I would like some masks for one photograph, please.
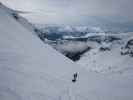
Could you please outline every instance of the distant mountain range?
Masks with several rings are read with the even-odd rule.
[[[92,35],[85,35],[86,37],[79,35],[81,37],[76,37],[72,35],[70,37],[59,39],[55,38],[54,40],[47,39],[47,34],[43,33],[42,30],[35,28],[16,12],[8,8],[0,3],[0,100],[133,100],[133,63],[133,38],[132,33],[118,34],[107,34],[100,33],[96,33]],[[75,57],[76,63],[66,57],[57,51],[62,51],[63,54],[69,51],[71,54],[66,55],[70,57]],[[48,45],[49,44],[54,47],[55,45],[56,51]],[[80,38],[84,39],[87,38],[86,42],[79,39]],[[37,37],[39,36],[43,41],[43,42]],[[73,54],[76,52],[74,56]]]
[[[129,32],[133,32],[133,21],[123,17],[119,16],[115,17],[117,16],[108,16],[104,17],[96,16],[89,16],[86,18],[84,19],[88,19],[82,22],[85,24],[73,25],[66,25],[50,24],[35,24],[35,26],[41,29],[45,32],[53,33],[54,32],[62,33],[65,32],[88,32],[86,33],[91,32],[89,33],[98,32],[102,32],[100,31],[107,33],[111,32],[112,33],[120,33],[125,32],[123,33]]]

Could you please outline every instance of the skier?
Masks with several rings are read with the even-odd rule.
[[[74,84],[77,80],[78,73],[77,72],[73,74],[73,78],[72,81]]]
[[[17,14],[15,13],[12,14],[15,19],[18,20],[19,18]]]

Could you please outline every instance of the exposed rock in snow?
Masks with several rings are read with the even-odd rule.
[[[133,64],[133,59],[132,54],[133,56],[132,45],[132,39],[129,38],[132,37],[133,37],[132,33],[125,33],[125,35],[121,34],[118,35],[112,34],[112,36],[118,38],[118,40],[112,41],[108,41],[110,42],[104,41],[101,45],[100,43],[98,48],[98,46],[94,46],[96,47],[92,49],[94,50],[89,51],[83,55],[79,61],[77,61],[77,63],[83,66],[89,70],[92,70],[101,73],[118,73],[116,74],[123,73],[129,73],[126,71],[130,71],[133,70],[132,66]],[[128,55],[130,56],[127,56]]]
[[[127,74],[127,76],[118,76],[110,77],[101,75],[91,72],[87,71],[86,69],[79,66],[70,60],[51,48],[50,46],[45,44],[36,36],[32,30],[27,27],[32,27],[23,20],[18,16],[13,17],[11,14],[15,12],[11,10],[0,4],[0,100],[89,100],[87,99],[96,100],[100,99],[105,100],[133,100],[133,77]],[[74,73],[78,73],[77,81],[74,83],[72,83]],[[129,61],[123,59],[126,63],[127,61],[129,65],[133,64]],[[129,66],[130,68],[133,66]]]

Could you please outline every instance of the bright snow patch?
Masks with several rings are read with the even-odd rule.
[[[111,78],[87,71],[86,69],[82,68],[71,61],[47,45],[42,42],[37,37],[31,29],[26,29],[28,28],[28,24],[22,21],[20,16],[12,15],[17,13],[9,9],[2,5],[0,5],[0,62],[0,100],[132,100],[133,98],[133,77],[126,77],[120,76]],[[78,73],[77,82],[72,84],[73,75],[76,71]]]

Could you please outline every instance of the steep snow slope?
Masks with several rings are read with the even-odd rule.
[[[12,17],[12,10],[8,9],[2,5],[0,5],[0,100],[90,100],[88,99],[95,100],[100,100],[98,99],[107,100],[133,100],[133,84],[132,77],[118,77],[106,77],[95,73],[89,72],[82,68],[77,65],[68,59],[57,52],[47,45],[42,43],[37,37],[32,30],[26,28],[25,25],[26,23],[21,20],[21,21],[17,18]],[[76,83],[72,83],[73,75],[76,71],[78,74],[78,78]]]

